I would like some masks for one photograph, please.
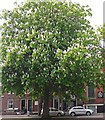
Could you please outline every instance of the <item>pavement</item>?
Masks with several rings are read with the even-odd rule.
[[[1,114],[0,119],[5,118],[42,118],[37,115],[28,115],[30,116],[26,115],[2,115]],[[94,113],[93,115],[89,116],[73,116],[73,117],[78,118],[88,118],[86,117],[91,118],[105,118],[105,113]],[[67,115],[62,117],[65,118],[70,118],[71,117],[72,118],[71,116]]]
[[[0,116],[0,118],[41,118],[37,115],[28,115],[30,116],[24,115],[4,115]]]

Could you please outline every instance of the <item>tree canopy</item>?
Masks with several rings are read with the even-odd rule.
[[[91,10],[88,6],[82,6],[78,4],[62,2],[56,2],[50,1],[44,2],[26,2],[10,11],[4,10],[2,14],[2,17],[5,21],[2,27],[2,59],[3,65],[2,70],[2,82],[4,91],[14,91],[17,95],[24,94],[28,91],[32,97],[38,97],[43,96],[45,101],[45,107],[48,103],[49,97],[55,94],[59,95],[60,94],[65,95],[72,93],[77,95],[81,95],[84,90],[84,83],[89,84],[95,85],[100,82],[101,76],[100,70],[102,66],[101,54],[100,53],[99,40],[93,28],[90,23],[87,19],[87,17],[92,15]]]

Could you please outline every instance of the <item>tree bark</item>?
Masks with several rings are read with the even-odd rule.
[[[44,92],[44,100],[43,98],[44,102],[43,109],[43,113],[42,117],[44,118],[48,118],[49,116],[49,88],[50,87],[46,86]]]
[[[39,103],[38,108],[38,116],[42,115],[41,114],[42,107],[43,99],[44,98],[40,97],[38,103]]]

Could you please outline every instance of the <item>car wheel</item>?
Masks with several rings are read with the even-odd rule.
[[[61,113],[58,113],[57,116],[61,116]]]
[[[86,115],[89,116],[92,114],[90,112],[86,112]]]
[[[75,113],[73,112],[69,115],[74,116],[75,116]]]

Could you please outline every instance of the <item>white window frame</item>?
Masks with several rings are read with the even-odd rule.
[[[13,99],[8,99],[7,106],[8,110],[9,109],[13,108]],[[11,106],[12,106],[12,107],[11,108]]]

